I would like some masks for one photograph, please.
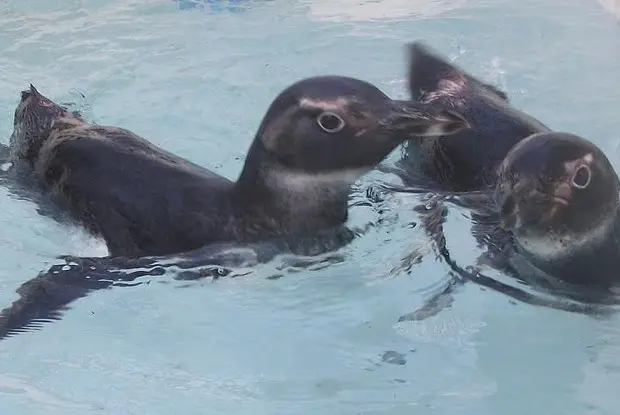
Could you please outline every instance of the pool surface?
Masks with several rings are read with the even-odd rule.
[[[0,342],[0,413],[17,415],[166,414],[490,414],[620,414],[620,324],[617,317],[600,319],[519,303],[502,294],[467,283],[454,294],[451,306],[422,321],[397,321],[417,309],[449,279],[447,264],[436,258],[412,208],[416,195],[398,194],[380,203],[361,203],[351,209],[351,226],[376,225],[342,252],[345,260],[311,270],[271,263],[236,278],[182,282],[169,275],[148,278],[139,286],[98,291],[73,303],[62,319]],[[508,91],[512,102],[554,129],[574,132],[597,142],[620,172],[620,27],[614,13],[595,0],[275,0],[271,1],[107,0],[0,0],[0,142],[8,143],[19,92],[31,83],[56,102],[72,102],[92,121],[131,129],[162,147],[234,179],[240,171],[245,153],[268,104],[284,87],[303,77],[321,74],[349,75],[371,81],[393,97],[406,98],[404,43],[420,38],[472,73]],[[0,309],[17,299],[16,287],[58,262],[57,255],[106,255],[104,244],[80,231],[39,215],[33,202],[18,199],[0,186]],[[471,264],[478,255],[465,213],[452,207],[445,229],[452,255],[461,265]],[[366,189],[379,181],[398,183],[397,177],[375,171],[360,180],[352,201],[366,199]],[[403,264],[414,251],[422,258],[407,270]]]

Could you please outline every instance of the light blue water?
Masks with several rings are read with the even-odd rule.
[[[448,269],[429,252],[410,274],[397,269],[402,258],[415,249],[430,250],[421,230],[408,225],[415,220],[413,195],[394,195],[383,214],[377,206],[352,208],[352,226],[382,220],[382,224],[344,250],[347,261],[322,270],[291,273],[276,281],[263,278],[275,272],[265,265],[246,277],[182,285],[162,277],[139,287],[101,291],[75,302],[62,320],[0,343],[0,414],[303,414],[620,414],[620,329],[618,319],[600,320],[511,302],[507,297],[469,284],[457,293],[452,307],[425,321],[397,323],[398,317],[419,307],[447,278]],[[245,153],[266,107],[281,89],[304,76],[329,73],[356,76],[373,82],[394,97],[405,97],[403,43],[423,38],[469,71],[508,90],[512,101],[553,128],[576,132],[598,143],[620,169],[618,146],[620,123],[620,25],[595,0],[383,0],[296,0],[250,1],[213,10],[207,2],[152,0],[5,0],[0,3],[0,140],[7,144],[19,91],[31,82],[56,101],[77,101],[92,121],[126,127],[169,150],[234,179],[240,170]],[[16,299],[15,289],[64,254],[105,255],[104,243],[38,215],[34,204],[14,198],[0,187],[0,307]],[[467,217],[452,213],[445,230],[453,256],[461,264],[471,263],[478,253],[468,232]],[[398,182],[395,177],[374,172],[360,180],[361,191],[352,197],[363,198],[364,189],[376,181]]]

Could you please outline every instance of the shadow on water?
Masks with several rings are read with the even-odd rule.
[[[238,277],[256,273],[255,267],[262,264],[269,265],[272,269],[267,279],[277,279],[287,274],[302,270],[318,270],[345,261],[345,256],[334,251],[350,242],[357,235],[352,231],[340,229],[325,235],[303,241],[291,243],[282,239],[258,244],[235,245],[231,244],[217,244],[171,257],[152,257],[134,258],[112,257],[84,257],[62,256],[63,264],[56,264],[20,286],[16,291],[21,297],[0,312],[0,339],[42,327],[44,323],[59,320],[72,302],[94,291],[115,287],[131,287],[150,283],[151,279],[139,280],[144,277],[155,277],[173,274],[176,281],[188,281],[202,279],[216,280],[222,277]],[[297,255],[306,247],[311,247],[311,253],[306,257]],[[322,254],[317,252],[325,250]]]

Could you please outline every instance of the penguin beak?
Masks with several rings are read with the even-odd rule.
[[[454,110],[434,104],[429,104],[417,102],[394,100],[391,107],[389,114],[380,121],[380,124],[389,130],[403,134],[408,138],[421,137],[434,137],[454,134],[466,128],[470,128],[468,121],[461,114]]]
[[[553,192],[551,197],[555,203],[560,205],[567,206],[569,205],[572,198],[572,188],[570,184],[566,183],[562,183],[557,185]]]

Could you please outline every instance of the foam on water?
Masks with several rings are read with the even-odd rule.
[[[373,171],[361,179],[352,198],[351,227],[375,226],[340,252],[344,259],[315,265],[313,271],[284,260],[238,272],[239,277],[177,282],[170,276],[142,278],[143,284],[99,291],[72,303],[62,320],[0,342],[0,414],[60,414],[287,414],[520,414],[619,414],[620,398],[613,388],[617,385],[620,336],[617,318],[599,319],[518,303],[501,294],[468,283],[454,293],[450,306],[423,320],[398,320],[417,309],[448,281],[448,267],[436,258],[412,208],[421,196],[392,194],[371,202],[365,191],[378,182],[399,183],[393,175]],[[128,128],[163,147],[230,178],[238,176],[246,150],[269,103],[285,86],[306,76],[328,74],[355,76],[373,82],[395,98],[406,98],[404,42],[424,39],[465,69],[507,90],[512,102],[554,128],[583,135],[599,144],[619,170],[620,29],[615,18],[592,0],[334,1],[315,0],[231,1],[218,4],[214,1],[10,0],[0,4],[0,141],[7,144],[20,91],[30,83],[57,102],[71,102],[92,121]],[[35,204],[0,188],[0,308],[16,300],[15,288],[57,262],[57,255],[105,256],[104,243],[78,229],[39,215]],[[451,253],[458,264],[469,265],[478,254],[465,212],[451,208],[445,230]]]

